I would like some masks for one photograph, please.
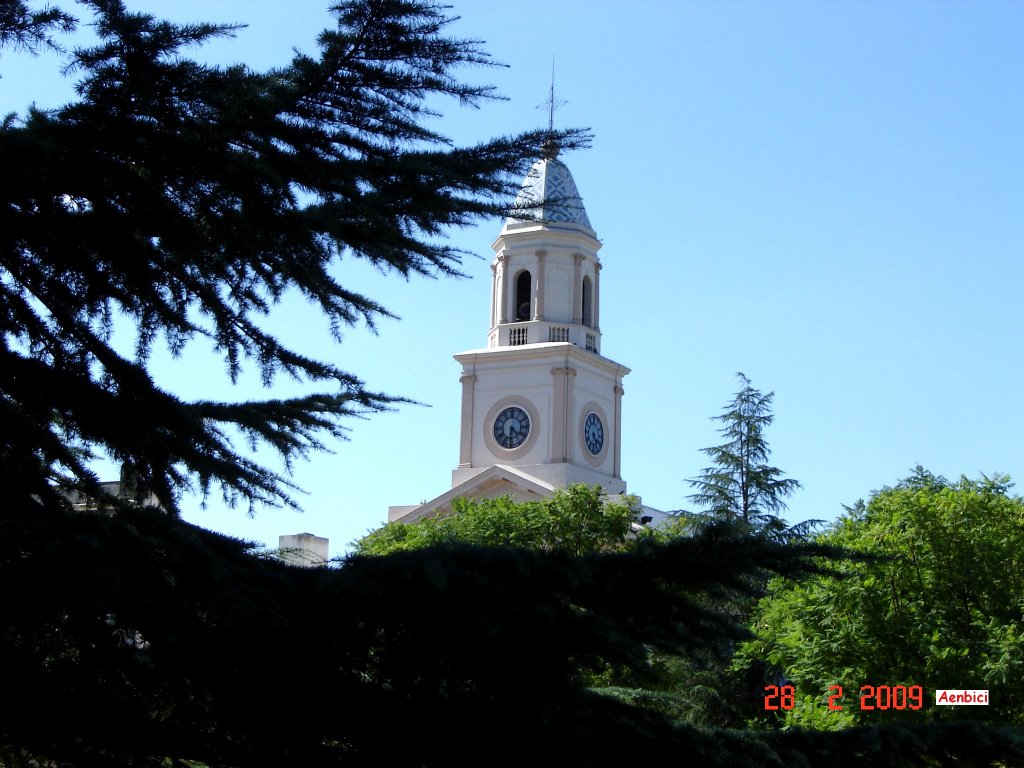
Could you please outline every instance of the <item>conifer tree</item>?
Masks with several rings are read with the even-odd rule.
[[[457,274],[460,254],[445,239],[445,231],[503,211],[523,171],[551,134],[540,131],[459,148],[423,122],[440,96],[473,105],[494,95],[489,87],[466,84],[456,76],[461,68],[491,63],[477,41],[447,38],[445,10],[429,0],[347,0],[331,8],[338,24],[320,34],[318,55],[296,54],[290,65],[261,73],[243,65],[216,68],[188,58],[186,49],[237,28],[209,23],[174,24],[128,11],[120,0],[91,0],[97,44],[64,55],[66,68],[77,78],[79,98],[61,108],[9,116],[0,130],[0,462],[0,485],[24,504],[61,501],[55,483],[97,494],[87,457],[99,453],[126,464],[169,510],[186,487],[220,488],[228,502],[293,504],[288,478],[256,462],[232,443],[231,434],[274,447],[287,463],[344,432],[344,417],[389,407],[395,399],[367,389],[357,375],[329,361],[312,358],[286,346],[268,329],[275,305],[287,292],[299,293],[319,309],[333,336],[357,322],[373,323],[391,311],[339,282],[336,267],[341,256],[361,258],[398,277]],[[157,344],[177,354],[189,343],[204,340],[224,357],[228,377],[235,381],[247,365],[269,386],[281,374],[309,384],[313,391],[300,397],[239,402],[186,401],[155,382],[147,365]],[[52,8],[32,9],[25,0],[5,0],[0,11],[0,46],[60,46],[55,35],[75,22],[68,13]],[[113,345],[114,323],[134,325],[134,350]],[[580,131],[559,133],[563,146],[582,142]]]
[[[57,51],[63,50],[59,42],[52,35],[54,31],[66,33],[73,31],[76,25],[76,19],[69,13],[59,8],[49,6],[35,9],[31,8],[22,0],[4,0],[0,5],[0,47],[9,46],[36,54],[45,48]]]
[[[752,387],[748,378],[742,373],[737,373],[741,388],[720,416],[712,417],[724,425],[719,431],[727,440],[722,445],[701,449],[712,461],[712,465],[704,469],[699,476],[688,481],[697,491],[688,498],[713,518],[739,520],[745,524],[759,528],[771,524],[786,507],[784,500],[800,487],[798,480],[783,477],[782,470],[767,464],[770,452],[764,431],[775,419],[770,410],[774,393],[764,394]]]

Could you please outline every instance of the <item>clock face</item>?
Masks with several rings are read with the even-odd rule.
[[[493,430],[494,438],[501,447],[508,449],[518,448],[528,437],[531,425],[528,415],[523,409],[514,406],[506,408],[499,413],[495,420]]]
[[[598,455],[601,451],[603,447],[604,437],[604,429],[601,420],[596,413],[591,412],[587,416],[584,423],[584,438],[587,449],[593,455]]]

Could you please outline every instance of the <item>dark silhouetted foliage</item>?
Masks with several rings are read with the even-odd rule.
[[[771,540],[724,523],[671,543],[646,542],[629,552],[590,554],[453,546],[350,559],[337,568],[299,569],[259,556],[244,544],[188,525],[173,514],[177,496],[191,481],[246,502],[288,503],[288,481],[237,451],[228,438],[233,429],[292,458],[340,433],[345,415],[389,406],[389,396],[367,391],[353,374],[285,347],[262,324],[284,293],[295,290],[319,308],[332,331],[388,311],[338,283],[333,267],[344,252],[400,275],[449,273],[459,257],[441,238],[445,228],[501,211],[525,164],[551,135],[546,131],[456,149],[421,121],[438,94],[473,103],[490,92],[454,79],[453,67],[488,62],[479,44],[444,38],[444,9],[423,0],[350,0],[334,7],[339,26],[323,34],[319,52],[272,72],[206,66],[184,56],[185,47],[231,30],[211,24],[175,25],[128,12],[118,0],[89,0],[100,41],[69,56],[81,96],[63,108],[8,119],[0,135],[0,486],[5,494],[0,509],[0,761],[6,766],[473,766],[673,764],[727,766],[911,765],[934,761],[970,765],[1024,761],[1019,735],[980,726],[859,731],[835,735],[698,730],[588,687],[586,673],[616,663],[642,681],[650,674],[647,649],[687,658],[735,641],[743,631],[715,599],[775,575],[795,578],[816,570],[820,546]],[[233,378],[249,362],[269,381],[283,372],[327,389],[305,397],[244,403],[188,402],[161,388],[146,367],[158,343],[175,351],[196,338],[212,342]],[[111,501],[106,511],[71,511],[66,491],[98,492],[87,459],[96,450],[120,461],[137,487],[151,488],[171,513]],[[67,17],[8,0],[0,3],[0,42],[31,48],[51,44]],[[114,348],[111,333],[119,314],[137,331],[132,355]],[[556,137],[565,146],[581,139],[569,132]]]

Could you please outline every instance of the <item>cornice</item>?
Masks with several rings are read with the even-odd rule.
[[[521,363],[525,361],[535,362],[539,364],[554,361],[562,362],[564,368],[567,360],[577,365],[599,369],[612,374],[618,378],[631,373],[629,368],[601,355],[581,348],[574,344],[563,342],[550,342],[512,347],[499,347],[465,351],[453,355],[454,359],[464,365],[476,366],[482,364]]]

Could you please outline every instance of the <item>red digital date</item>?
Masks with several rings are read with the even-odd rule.
[[[861,711],[874,710],[886,710],[890,709],[903,710],[907,709],[920,710],[923,705],[923,695],[921,686],[882,686],[862,685],[860,689],[860,707]]]
[[[794,705],[794,687],[789,685],[780,686],[770,685],[763,689],[770,694],[764,697],[764,706],[765,710],[791,710]],[[776,699],[780,700],[778,706],[773,702]]]
[[[862,685],[860,689],[860,711],[889,710],[920,710],[923,705],[923,691],[921,686],[884,686]],[[764,707],[765,711],[792,710],[795,703],[795,688],[790,685],[777,686],[770,685],[763,688],[767,694],[764,698]],[[843,688],[839,685],[831,685],[828,690],[827,701],[828,709],[832,711],[842,711]]]

